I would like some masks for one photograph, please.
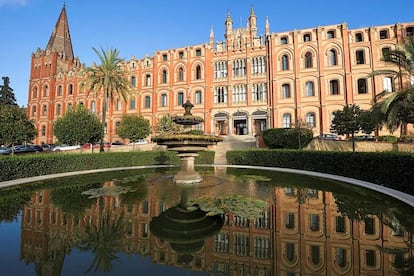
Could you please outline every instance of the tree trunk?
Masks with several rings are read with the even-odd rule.
[[[104,132],[103,136],[100,141],[100,147],[99,151],[102,152],[104,152],[104,140],[105,134],[106,116],[106,106],[107,98],[105,94],[103,101],[102,110],[102,121]],[[106,92],[105,93],[106,95]]]

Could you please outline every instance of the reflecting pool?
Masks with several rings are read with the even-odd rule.
[[[414,210],[405,204],[385,195],[340,182],[313,177],[264,170],[208,167],[196,168],[203,178],[203,183],[189,187],[176,185],[172,180],[178,168],[158,167],[138,170],[128,170],[62,178],[27,184],[0,190],[0,275],[151,275],[253,275],[414,275]]]

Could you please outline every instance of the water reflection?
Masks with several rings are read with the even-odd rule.
[[[404,273],[413,275],[414,262],[412,209],[403,210],[389,206],[386,199],[369,203],[352,193],[344,194],[292,184],[275,186],[276,181],[271,176],[271,181],[258,177],[251,177],[248,171],[226,179],[226,185],[216,185],[216,178],[205,177],[205,185],[187,192],[176,188],[168,177],[146,175],[145,179],[127,179],[108,181],[101,184],[96,183],[85,188],[71,188],[72,194],[67,197],[62,196],[56,189],[37,190],[23,208],[21,223],[21,259],[26,263],[34,263],[37,275],[60,275],[66,257],[76,248],[92,253],[93,257],[92,263],[79,263],[84,272],[111,272],[113,264],[119,260],[121,253],[152,257],[150,262],[222,275],[293,275],[312,274],[335,275],[372,274],[391,275]],[[236,191],[242,191],[243,195],[263,199],[268,205],[256,216],[246,216],[236,210],[208,217],[205,212],[193,206],[193,201],[206,196],[213,199],[230,197]],[[81,193],[87,190],[120,186],[125,189],[111,189],[111,193],[102,193],[92,199]],[[72,212],[66,207],[78,205]],[[121,190],[129,193],[113,193]],[[234,179],[245,179],[238,182]]]

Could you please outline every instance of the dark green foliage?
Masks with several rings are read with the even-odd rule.
[[[15,99],[15,94],[13,93],[13,89],[9,86],[10,80],[9,82],[9,77],[2,77],[3,81],[3,85],[0,85],[0,106],[17,106],[16,97]]]
[[[383,135],[385,136],[380,136],[378,137],[378,141],[387,142],[396,143],[398,141],[398,137],[390,135]]]
[[[101,140],[104,134],[103,126],[96,115],[82,105],[78,105],[75,110],[70,109],[61,117],[56,120],[53,126],[53,130],[54,134],[60,143],[74,145],[90,143],[94,144]]]
[[[283,150],[236,150],[227,152],[227,159],[229,164],[263,166],[289,168],[327,173],[354,178],[393,188],[414,195],[414,187],[413,183],[414,175],[414,155],[407,153],[389,153],[365,152],[361,153],[343,152],[325,152],[305,151]]]
[[[268,129],[263,132],[263,139],[266,146],[271,149],[297,149],[306,147],[309,144],[313,137],[313,133],[310,129],[304,128],[274,128],[272,129]]]
[[[16,156],[12,158],[8,157],[0,157],[0,168],[2,168],[2,172],[0,175],[0,181],[4,181],[34,176],[75,171],[81,171],[95,169],[136,166],[167,164],[179,164],[179,158],[175,152],[165,151],[144,151],[140,152],[110,152],[103,154],[95,154],[91,153],[83,154],[48,154],[28,155]],[[194,161],[198,164],[214,164],[214,151],[201,151]]]
[[[201,130],[196,130],[194,129],[190,131],[189,134],[196,135],[204,135],[204,132]]]
[[[122,138],[126,138],[134,142],[147,137],[151,133],[150,122],[141,115],[125,114],[122,118],[121,122],[119,126],[116,130],[117,135],[118,135]]]
[[[13,105],[5,105],[0,107],[0,145],[5,145],[7,146],[21,144],[24,142],[30,142],[34,139],[36,135],[36,131],[33,122],[27,119],[25,110],[17,106]]]

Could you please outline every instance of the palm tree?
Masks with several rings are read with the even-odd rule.
[[[99,57],[101,64],[86,68],[84,71],[86,78],[81,87],[86,89],[88,93],[94,93],[95,97],[101,94],[102,98],[102,123],[105,128],[107,107],[108,103],[112,102],[115,97],[121,96],[126,103],[130,90],[130,84],[125,74],[119,65],[123,62],[123,59],[119,58],[119,50],[111,48],[108,50],[101,49],[101,52],[94,48],[93,49],[94,51]],[[104,151],[103,143],[103,139],[100,140],[100,152]]]
[[[383,61],[396,65],[399,70],[378,70],[373,72],[370,76],[381,75],[386,75],[398,80],[399,89],[391,95],[386,91],[383,91],[374,98],[374,105],[373,110],[380,111],[383,121],[390,131],[392,132],[401,126],[401,135],[406,132],[406,125],[409,123],[414,123],[414,109],[413,105],[414,93],[414,87],[411,82],[414,74],[414,37],[407,37],[399,48],[385,53]]]

